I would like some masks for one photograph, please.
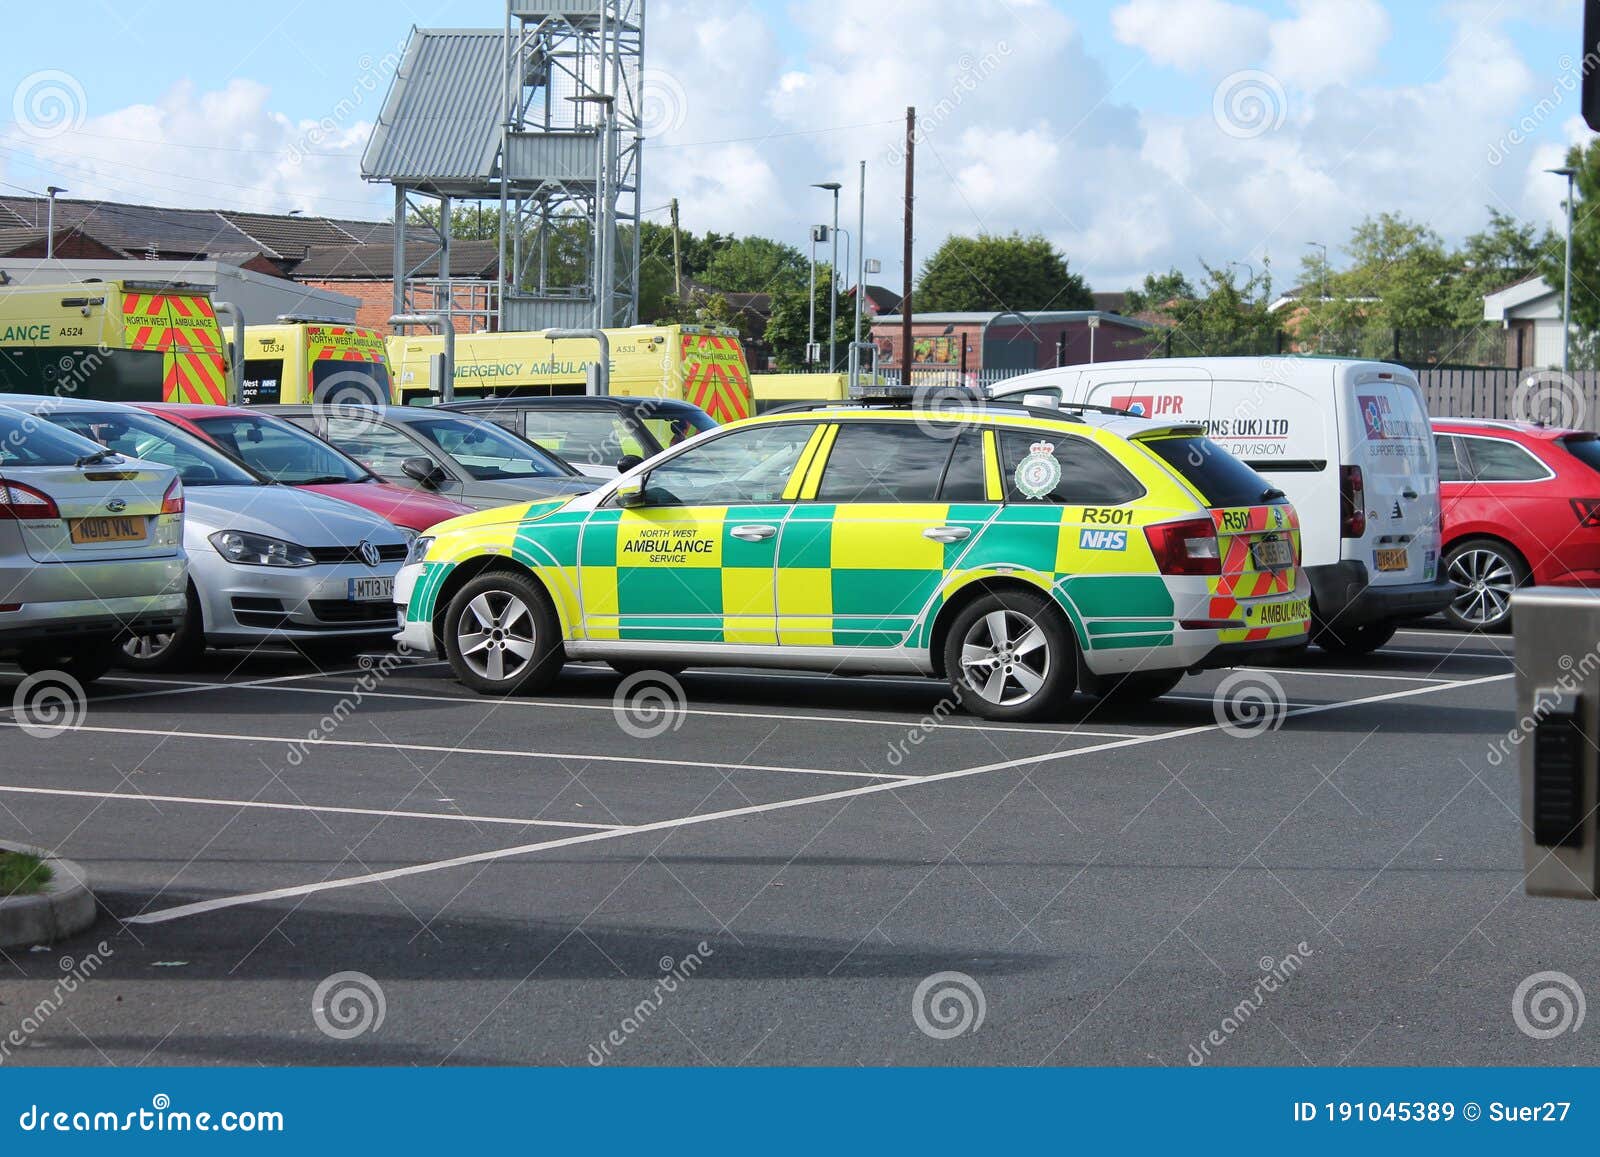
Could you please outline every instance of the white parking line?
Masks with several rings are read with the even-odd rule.
[[[1240,667],[1234,669],[1253,672],[1263,672],[1274,675],[1378,680],[1385,681],[1430,682],[1451,682],[1449,679],[1431,676],[1407,675],[1388,675],[1360,672],[1346,672],[1315,669],[1266,668],[1256,667]]]
[[[1379,653],[1420,657],[1432,659],[1468,659],[1486,661],[1500,660],[1511,661],[1515,658],[1511,652],[1459,650],[1451,651],[1402,649],[1387,647]]]
[[[615,705],[550,699],[491,700],[474,696],[440,695],[400,692],[362,691],[361,698],[427,702],[437,705],[453,703],[481,705],[499,711],[509,708],[563,709],[615,712]],[[856,716],[765,712],[683,707],[674,709],[675,714],[709,717],[886,726],[903,730],[916,727],[925,716],[899,719],[887,719]],[[1074,727],[1043,728],[994,724],[953,722],[947,718],[939,720],[940,730],[963,730],[1010,734],[1039,734],[1057,736],[1079,735],[1095,738],[1129,738],[1138,733],[1082,730]],[[248,689],[287,693],[344,696],[352,693],[336,689],[272,685],[263,682],[245,685]]]
[[[1052,753],[1046,753],[909,779],[766,803],[539,842],[377,872],[264,891],[215,898],[128,917],[126,924],[156,924],[229,908],[306,896],[328,891],[378,883],[576,845],[698,825],[898,790],[908,786],[942,782],[1055,761],[1062,761],[1098,752],[1132,747],[1219,731],[1222,725],[1213,723]],[[1286,717],[1315,714],[1374,703],[1399,700],[1512,679],[1512,673],[1499,674],[1290,710]]]
[[[615,830],[623,826],[551,820],[381,809],[372,809],[329,805],[291,804],[249,800],[109,792],[18,786],[0,786],[0,793],[85,798],[109,801],[141,802],[230,807],[234,808],[349,815],[402,819],[437,820],[489,825],[536,826],[599,831]]]
[[[722,771],[751,771],[884,780],[903,780],[917,777],[899,775],[775,765],[723,763],[700,760],[678,760],[593,753],[555,753],[408,743],[343,740],[325,737],[254,735],[232,733],[153,729],[76,724],[67,731],[119,735],[138,735],[169,739],[193,739],[235,742],[338,747],[392,751],[423,752],[445,755],[464,755],[584,763],[614,763],[678,768],[701,767]],[[0,720],[0,728],[22,728],[25,724]]]

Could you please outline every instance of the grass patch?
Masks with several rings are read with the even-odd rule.
[[[0,850],[0,897],[31,895],[40,892],[52,877],[52,870],[43,860],[30,854]]]

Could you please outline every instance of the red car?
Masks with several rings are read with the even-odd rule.
[[[1494,630],[1509,626],[1511,592],[1524,584],[1600,587],[1600,434],[1520,422],[1439,418],[1432,423],[1438,449],[1441,487],[1443,574],[1458,587],[1458,596],[1445,613],[1453,623],[1467,629]]]
[[[188,404],[150,403],[141,407],[220,448],[262,477],[352,503],[399,526],[419,533],[438,523],[473,512],[472,508],[441,497],[385,483],[355,460],[300,427],[268,414],[241,407]]]

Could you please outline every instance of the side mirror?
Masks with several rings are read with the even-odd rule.
[[[642,456],[635,454],[625,454],[616,463],[616,468],[619,473],[624,473],[643,463],[644,459]]]
[[[402,473],[422,485],[431,489],[437,488],[449,475],[432,459],[426,456],[416,456],[404,459],[401,464]]]
[[[615,495],[618,506],[625,508],[638,507],[645,504],[645,490],[642,479],[631,479],[618,486]]]

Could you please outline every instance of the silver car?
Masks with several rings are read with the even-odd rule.
[[[118,645],[131,634],[175,630],[185,610],[185,554],[182,541],[184,491],[172,467],[115,456],[89,441],[15,409],[0,407],[0,655],[15,660],[25,671],[62,670],[85,683],[105,673],[116,657]]]
[[[136,669],[165,670],[193,662],[207,646],[290,644],[314,658],[333,658],[369,647],[388,649],[397,624],[392,598],[394,576],[404,560],[412,534],[352,504],[265,481],[212,446],[148,412],[118,403],[0,395],[0,402],[33,411],[109,450],[167,464],[177,470],[186,494],[185,542],[190,568],[187,615],[180,629],[129,641],[121,662]]]

